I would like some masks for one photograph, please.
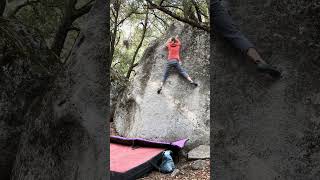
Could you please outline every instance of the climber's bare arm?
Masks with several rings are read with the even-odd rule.
[[[171,40],[171,38],[169,38],[164,45],[164,49],[167,49],[168,45]]]
[[[179,36],[177,35],[176,34],[175,38],[177,42],[178,45],[181,45],[181,43],[179,39]]]
[[[171,40],[171,38],[167,38],[169,39],[167,40],[165,45],[167,46],[168,44]]]

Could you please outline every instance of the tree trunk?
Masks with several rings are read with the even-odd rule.
[[[54,41],[52,46],[51,49],[57,56],[58,57],[60,57],[60,55],[64,46],[65,41],[67,37],[69,30],[69,29],[72,25],[72,21],[71,21],[70,17],[65,17],[59,27],[55,35]]]
[[[18,150],[20,137],[26,123],[24,116],[25,117],[31,104],[35,101],[35,99],[45,92],[61,65],[58,60],[53,56],[46,44],[45,40],[41,38],[36,30],[24,25],[17,21],[13,21],[6,19],[0,18],[0,25],[1,29],[0,34],[0,46],[1,52],[5,47],[4,57],[0,57],[0,103],[0,168],[0,179],[10,179],[12,170]],[[20,52],[24,49],[24,54]],[[3,39],[6,43],[4,44]]]
[[[66,40],[68,33],[71,29],[73,22],[78,18],[88,13],[91,8],[90,2],[79,9],[75,9],[76,3],[79,1],[77,0],[68,0],[65,5],[64,15],[62,19],[62,21],[55,35],[54,41],[51,48],[54,53],[59,57],[64,47],[64,44]]]
[[[151,8],[156,8],[166,14],[178,20],[179,21],[186,23],[194,27],[196,27],[200,29],[204,30],[208,32],[210,32],[210,27],[206,26],[208,25],[201,24],[196,21],[192,20],[188,18],[182,17],[176,14],[165,8],[154,3],[150,0],[145,0],[150,4]]]
[[[120,2],[119,0],[115,0],[115,2],[113,4],[114,10],[115,12],[114,17],[114,21],[113,30],[111,38],[111,43],[110,41],[111,45],[110,56],[113,61],[114,50],[115,51],[116,42],[118,27],[119,14],[120,6]]]
[[[148,13],[149,13],[147,9],[145,20],[143,24],[142,36],[138,46],[135,52],[132,60],[129,66],[129,67],[126,77],[127,78],[129,79],[132,71],[135,65],[135,60],[138,53],[142,45],[145,38],[146,30],[147,32],[148,20]]]
[[[192,0],[192,2],[195,8],[198,20],[200,23],[202,22],[201,11],[196,1],[194,0]]]
[[[24,119],[27,123],[26,129],[21,139],[21,143],[15,164],[12,179],[68,179],[101,180],[108,179],[107,175],[108,163],[106,150],[108,147],[108,134],[106,133],[108,128],[109,104],[107,97],[109,93],[108,82],[109,84],[109,77],[108,73],[110,62],[107,62],[108,52],[108,42],[107,33],[108,25],[107,21],[108,15],[108,4],[106,0],[96,0],[95,4],[88,16],[88,22],[81,33],[67,63],[58,75],[50,90],[36,102],[32,105],[28,115]]]
[[[6,4],[6,0],[2,0],[0,3],[0,16],[3,16],[5,10]]]
[[[190,3],[190,0],[183,0],[183,10],[184,16],[186,19],[190,19],[194,21],[197,21],[197,18],[195,17],[195,13],[193,9],[193,5],[191,1]]]
[[[319,91],[320,86],[319,71],[319,65],[313,64],[312,59],[315,59],[317,53],[296,41],[289,41],[290,36],[281,38],[273,36],[275,31],[280,32],[293,33],[287,30],[292,24],[288,26],[289,21],[280,21],[276,15],[279,13],[274,6],[267,8],[263,5],[252,1],[232,4],[232,15],[241,21],[236,24],[242,24],[241,28],[245,34],[250,34],[251,40],[259,39],[259,49],[263,51],[263,56],[270,63],[283,70],[283,75],[282,79],[270,81],[267,77],[259,75],[253,64],[240,58],[238,53],[214,33],[211,37],[211,67],[212,71],[211,78],[211,118],[212,122],[211,127],[211,158],[215,166],[212,170],[213,179],[244,179],[248,180],[263,179],[317,179],[319,175],[319,149],[311,144],[319,144],[319,100],[320,96]],[[300,24],[299,20],[293,20],[295,24]],[[259,16],[254,16],[255,12],[259,12]],[[281,13],[289,13],[281,9]],[[308,32],[301,37],[307,37]]]
[[[28,6],[34,7],[33,6],[36,4],[41,3],[40,0],[36,0],[34,1],[23,1],[17,4],[15,8],[6,14],[7,17],[10,18],[14,18],[17,13],[19,13],[19,11]],[[10,5],[11,4],[7,5],[10,6]]]

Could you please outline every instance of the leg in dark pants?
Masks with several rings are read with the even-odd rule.
[[[166,81],[169,76],[169,70],[171,67],[175,67],[178,70],[179,74],[180,74],[185,78],[192,84],[195,86],[198,86],[198,84],[193,81],[186,71],[180,64],[178,61],[171,61],[173,62],[168,62],[165,67],[163,77],[160,88],[159,88],[157,92],[158,92],[159,95],[162,89],[162,87]]]
[[[163,85],[169,76],[169,70],[172,65],[169,63],[168,62],[165,66],[164,71],[162,82]]]
[[[236,26],[229,14],[224,8],[221,4],[220,0],[211,0],[210,5],[210,13],[212,18],[213,26],[214,31],[220,34],[228,41],[232,44],[232,46],[238,49],[243,53],[252,61],[257,64],[257,70],[261,72],[266,73],[272,76],[277,78],[281,76],[281,73],[273,67],[269,65],[265,62],[257,51],[255,47],[239,30]]]
[[[178,71],[180,75],[181,75],[185,78],[189,80],[188,78],[189,76],[187,72],[180,64],[180,63],[177,62],[175,65],[175,67]]]
[[[184,77],[190,81],[192,81],[184,68],[183,69],[178,61],[171,61],[173,62],[168,62],[165,67],[164,70],[163,78],[162,80],[162,84],[163,86],[169,76],[169,72],[170,68],[174,67],[175,68],[178,70],[179,74],[180,74]]]
[[[236,48],[245,53],[249,48],[254,48],[254,46],[238,29],[235,24],[232,20],[229,14],[224,8],[221,4],[219,0],[212,0],[210,5],[211,7],[212,14],[213,20],[213,30],[220,34]]]
[[[177,62],[175,65],[175,66],[177,69],[180,75],[181,75],[189,81],[192,85],[197,86],[198,86],[198,84],[194,82],[188,74],[186,70],[180,65],[181,64]]]
[[[164,72],[162,80],[160,87],[161,88],[158,88],[157,92],[159,95],[161,91],[163,86],[168,78],[169,76],[169,71],[172,66],[172,63],[171,62],[167,62],[164,69]]]

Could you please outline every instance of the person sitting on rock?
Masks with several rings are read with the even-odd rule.
[[[158,93],[159,95],[161,91],[163,86],[169,75],[169,69],[172,67],[176,68],[181,75],[189,81],[192,85],[197,86],[199,85],[191,79],[191,78],[186,71],[181,65],[180,52],[181,43],[179,39],[178,40],[178,35],[175,37],[170,37],[166,43],[166,46],[168,50],[168,54],[167,63],[165,67],[164,73],[160,88],[158,89]]]
[[[232,44],[232,46],[241,51],[248,58],[256,64],[258,72],[260,72],[268,74],[274,78],[278,78],[281,76],[281,72],[264,61],[260,55],[257,51],[254,45],[239,31],[228,12],[223,6],[219,0],[210,0],[210,8],[212,13],[213,30],[221,35],[228,41]]]

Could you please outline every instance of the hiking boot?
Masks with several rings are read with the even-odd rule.
[[[190,82],[190,84],[194,85],[196,87],[199,85],[195,82]]]
[[[281,72],[274,67],[268,64],[262,63],[258,63],[257,66],[257,71],[262,73],[266,73],[273,77],[274,78],[279,78],[281,76]]]
[[[160,94],[162,89],[162,87],[160,87],[159,89],[158,87],[157,93]]]

